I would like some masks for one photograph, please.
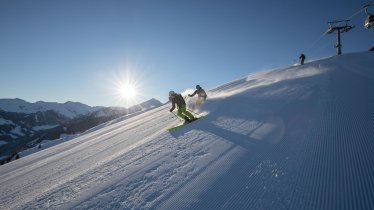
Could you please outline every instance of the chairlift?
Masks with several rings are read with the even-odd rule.
[[[374,15],[368,15],[368,16],[365,21],[364,26],[366,29],[369,29],[374,27]]]
[[[355,27],[353,26],[349,26],[347,25],[343,28],[342,33],[345,32],[347,32],[353,29]]]
[[[328,26],[329,24],[328,30],[324,33],[326,34],[330,34],[334,32],[336,31],[334,30],[340,30],[341,33],[347,32],[354,28],[353,26],[349,26],[348,23],[351,20],[342,20],[338,21],[332,21],[328,22]]]
[[[365,10],[365,13],[368,15],[364,23],[364,27],[367,29],[373,28],[374,26],[374,15],[370,14],[368,11],[368,7],[372,5],[370,4],[368,4],[364,6]]]
[[[341,53],[341,46],[342,48],[341,41],[341,33],[347,32],[354,28],[353,26],[348,25],[348,24],[350,20],[341,20],[337,21],[334,21],[328,22],[329,28],[328,26],[328,30],[324,33],[327,34],[331,34],[335,32],[336,30],[337,38],[337,45],[335,46],[337,49],[337,55],[340,55]]]

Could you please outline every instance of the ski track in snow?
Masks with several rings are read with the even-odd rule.
[[[259,73],[225,84],[208,92],[209,98],[201,111],[210,113],[205,118],[188,125],[178,131],[170,133],[165,130],[180,122],[168,112],[169,104],[90,133],[0,167],[0,209],[340,209],[374,209],[374,57],[372,53],[358,53],[334,57],[297,66]]]

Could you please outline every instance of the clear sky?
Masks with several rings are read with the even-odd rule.
[[[300,53],[304,53],[308,60],[335,55],[336,35],[322,35],[328,29],[327,21],[352,18],[350,24],[356,26],[352,31],[342,34],[343,53],[365,51],[374,46],[374,29],[369,30],[362,28],[366,16],[362,9],[367,1],[357,0],[298,0],[273,0],[269,1],[255,0],[111,0],[66,0],[62,1],[46,0],[0,0],[0,98],[19,98],[32,102],[40,101],[55,102],[77,101],[93,106],[127,106],[153,98],[166,102],[170,90],[181,92],[198,84],[204,88],[209,89],[257,71],[287,66],[297,62]],[[137,94],[130,102],[119,98],[118,87],[130,83],[135,87]],[[374,14],[374,5],[369,9]]]

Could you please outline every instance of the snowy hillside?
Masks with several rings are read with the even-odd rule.
[[[160,107],[89,133],[72,140],[20,159],[0,167],[0,209],[297,209],[374,209],[374,52],[365,52],[338,56],[308,63],[302,66],[292,66],[271,71],[257,73],[223,85],[209,91],[209,97],[200,113],[209,113],[205,118],[188,125],[178,131],[170,133],[166,130],[180,122],[169,111],[170,103]]]

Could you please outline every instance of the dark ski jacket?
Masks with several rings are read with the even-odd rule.
[[[171,96],[170,95],[169,99],[172,103],[172,108],[169,110],[172,111],[175,109],[175,103],[178,107],[179,108],[184,105],[186,105],[185,101],[182,96],[181,94],[175,94]]]

